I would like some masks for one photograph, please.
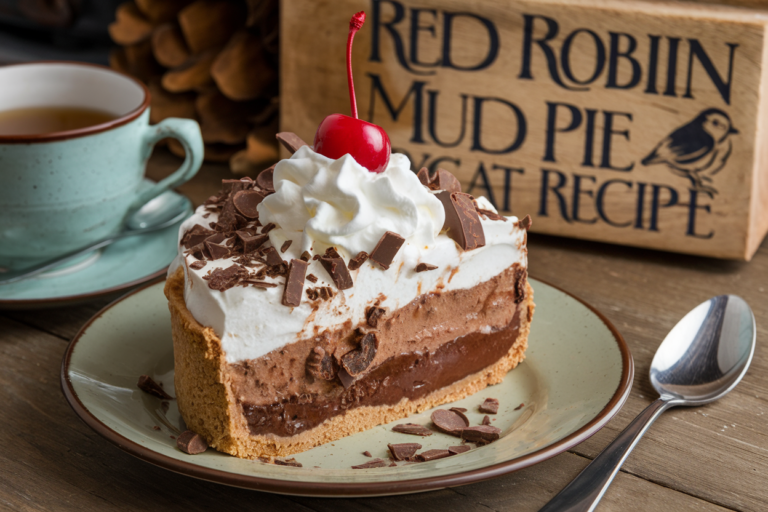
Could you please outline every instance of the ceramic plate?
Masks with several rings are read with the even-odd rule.
[[[28,309],[75,304],[99,297],[117,294],[165,274],[167,267],[177,254],[178,232],[181,222],[159,231],[126,238],[90,255],[80,262],[60,270],[51,271],[30,279],[16,283],[0,285],[0,309]],[[188,203],[190,216],[192,212],[191,202],[183,196],[172,191],[163,193]],[[148,186],[155,183],[145,179],[143,186]]]
[[[411,493],[471,483],[521,469],[561,453],[593,435],[618,412],[630,392],[634,363],[624,339],[600,313],[576,298],[552,286],[532,279],[536,305],[526,360],[507,375],[503,382],[452,405],[466,408],[471,424],[479,424],[483,416],[477,408],[487,396],[499,399],[501,406],[492,424],[503,430],[501,440],[449,458],[404,466],[354,470],[350,467],[371,460],[361,453],[368,450],[375,457],[387,458],[387,443],[419,442],[425,450],[460,444],[457,438],[437,433],[425,438],[393,432],[391,427],[406,420],[400,420],[316,448],[294,456],[304,467],[288,467],[240,459],[212,450],[193,456],[177,450],[173,436],[178,436],[181,419],[174,400],[164,406],[161,401],[138,390],[135,383],[141,374],[149,374],[174,396],[171,325],[162,282],[149,285],[122,298],[100,312],[73,338],[62,364],[62,389],[74,411],[94,430],[125,451],[148,462],[187,475],[224,484],[279,493],[310,496],[369,496]],[[431,411],[409,416],[408,421],[428,425]]]

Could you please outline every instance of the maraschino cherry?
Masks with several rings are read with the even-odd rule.
[[[350,28],[347,43],[347,74],[352,117],[340,114],[331,114],[324,119],[319,126],[314,139],[314,151],[329,158],[337,159],[349,153],[358,163],[372,172],[379,173],[385,170],[389,161],[391,150],[390,140],[383,128],[363,120],[358,119],[358,115],[352,73],[352,45],[355,33],[362,27],[365,20],[365,13],[361,11],[355,14],[350,21]]]

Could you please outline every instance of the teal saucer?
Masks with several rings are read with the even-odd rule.
[[[115,295],[165,274],[168,266],[177,255],[179,223],[159,231],[127,238],[119,241],[67,268],[52,271],[30,279],[16,283],[0,285],[0,309],[34,309],[63,306],[89,301],[97,298]],[[183,197],[173,191],[165,193]],[[192,215],[192,208],[190,203],[188,215]]]

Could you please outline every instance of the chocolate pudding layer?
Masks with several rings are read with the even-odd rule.
[[[512,320],[504,329],[488,333],[474,332],[454,339],[432,351],[418,351],[391,357],[333,398],[302,396],[275,405],[261,406],[245,402],[240,404],[252,435],[271,434],[282,437],[292,436],[312,428],[332,417],[343,414],[348,410],[363,406],[395,405],[404,398],[411,400],[417,399],[460,380],[489,366],[507,354],[518,338],[520,323],[520,308],[517,308]]]

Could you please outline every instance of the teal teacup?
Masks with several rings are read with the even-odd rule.
[[[3,112],[52,107],[82,108],[107,113],[112,119],[103,123],[67,131],[27,135],[0,135],[0,268],[13,269],[66,253],[118,231],[128,215],[156,196],[189,180],[200,169],[204,149],[199,127],[195,121],[183,119],[167,119],[156,125],[149,126],[149,92],[143,83],[105,67],[86,64],[49,62],[23,64],[0,67],[0,116]],[[150,188],[141,187],[146,163],[155,144],[166,137],[178,139],[186,150],[186,158],[178,170]]]

